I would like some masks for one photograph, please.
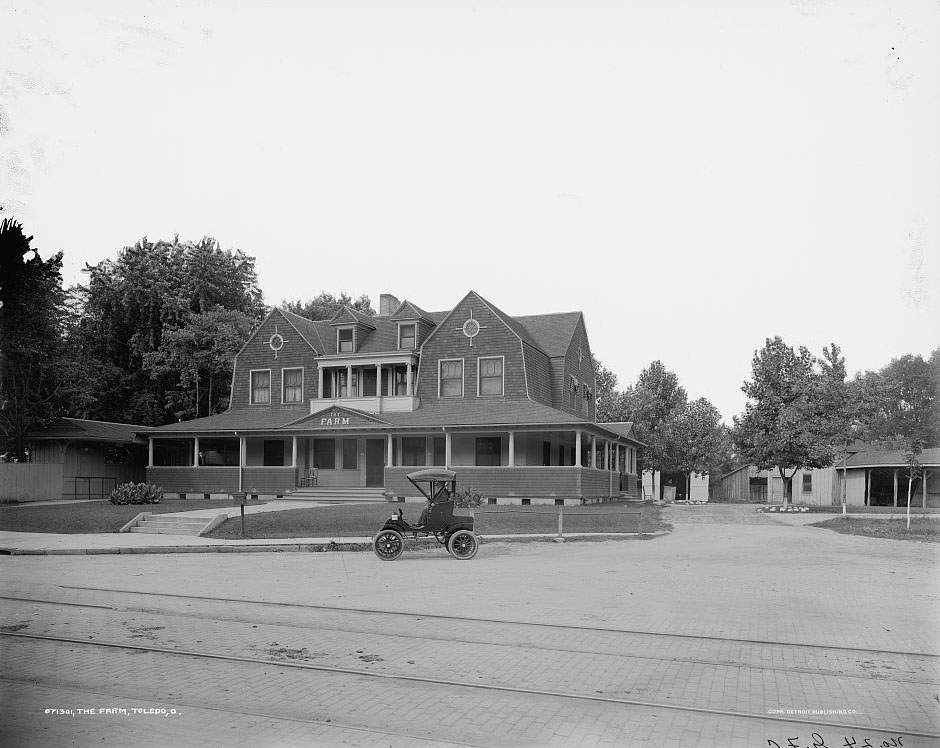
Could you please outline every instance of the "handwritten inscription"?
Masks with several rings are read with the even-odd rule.
[[[799,736],[782,738],[783,743],[772,739],[767,739],[766,748],[904,748],[903,736],[891,737],[874,742],[869,738],[865,737],[857,739],[853,736],[841,736],[842,742],[828,743],[819,733],[813,732],[808,739],[803,739]]]

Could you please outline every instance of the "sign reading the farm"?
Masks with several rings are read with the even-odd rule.
[[[341,407],[337,407],[315,413],[308,417],[302,422],[304,426],[319,429],[341,428],[348,427],[373,427],[380,424],[387,425],[385,421],[354,410],[348,410]]]
[[[349,425],[350,421],[350,416],[343,416],[336,412],[331,412],[325,416],[321,417],[319,423],[323,426],[328,426]]]

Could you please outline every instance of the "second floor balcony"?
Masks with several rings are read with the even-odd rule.
[[[318,362],[318,398],[311,399],[311,412],[316,412],[327,406],[343,406],[370,412],[398,412],[415,410],[419,404],[418,398],[414,396],[414,387],[417,368],[417,356],[412,352],[403,352],[379,357],[323,356]]]

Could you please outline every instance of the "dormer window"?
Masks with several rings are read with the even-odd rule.
[[[401,350],[414,350],[416,347],[416,324],[399,324],[399,343],[398,348]]]
[[[339,328],[337,331],[337,350],[341,353],[350,353],[354,352],[354,329],[350,327],[351,328]]]

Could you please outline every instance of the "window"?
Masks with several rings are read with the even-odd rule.
[[[270,384],[271,380],[271,375],[270,370],[258,370],[250,372],[251,396],[250,402],[253,404],[270,404],[271,400]]]
[[[298,403],[302,402],[303,396],[303,368],[293,368],[291,369],[284,369],[282,373],[283,381],[282,403]]]
[[[478,395],[503,395],[503,357],[494,357],[490,358],[482,358],[478,359],[479,382],[478,385]]]
[[[440,368],[439,373],[439,397],[463,397],[463,359],[455,359],[453,360],[441,360],[439,363]]]
[[[576,379],[572,375],[569,382],[569,397],[568,404],[570,409],[577,412],[577,400],[578,384]]]
[[[422,466],[426,464],[426,437],[403,437],[401,440],[401,465],[408,466]]]
[[[396,367],[394,371],[395,391],[395,395],[407,395],[407,368],[403,367]]]
[[[802,493],[812,493],[812,473],[802,473]]]
[[[336,387],[337,397],[343,398],[348,396],[347,379],[347,371],[343,369],[336,372]]]
[[[480,437],[476,439],[476,466],[499,466],[501,454],[501,437]]]
[[[335,439],[314,439],[314,467],[321,469],[326,469],[331,470],[335,469]]]
[[[337,348],[338,352],[354,352],[354,328],[341,328],[337,330]]]
[[[415,349],[416,345],[416,324],[403,324],[399,326],[399,349],[408,350]]]
[[[263,462],[264,466],[284,466],[285,444],[283,440],[264,440],[263,445]]]
[[[345,470],[356,470],[358,466],[357,462],[358,454],[358,447],[356,439],[342,439],[343,453],[343,459],[342,468]]]

